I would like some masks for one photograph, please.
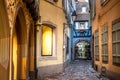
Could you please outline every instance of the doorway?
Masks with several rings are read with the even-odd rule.
[[[13,59],[13,64],[12,68],[13,72],[12,70],[13,75],[13,79],[16,80],[22,79],[26,79],[27,75],[26,67],[27,57],[26,59],[27,51],[27,29],[25,25],[25,20],[24,15],[21,7],[18,12],[18,14],[16,18],[15,25],[15,27],[13,29],[13,57],[12,61]]]

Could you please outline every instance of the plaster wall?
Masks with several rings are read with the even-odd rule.
[[[100,0],[96,0],[96,8],[97,12],[96,10],[96,15],[93,20],[92,25],[92,33],[94,36],[95,30],[97,30],[98,28],[99,34],[99,53],[100,59],[99,61],[95,61],[95,65],[96,64],[98,65],[98,69],[99,73],[101,71],[101,67],[104,66],[108,69],[107,70],[115,73],[120,74],[120,67],[116,66],[112,64],[113,60],[112,55],[112,22],[115,21],[115,20],[120,18],[120,14],[119,16],[120,10],[119,11],[120,7],[120,1],[118,0],[110,0],[105,6],[101,6],[100,4]],[[102,63],[102,44],[101,39],[102,41],[101,33],[101,29],[106,23],[108,27],[108,57],[109,55],[108,60],[108,64]],[[115,80],[115,77],[114,78]]]
[[[62,8],[62,0],[58,0],[58,2],[54,4],[52,4],[44,0],[40,0],[40,10],[41,20],[41,24],[43,24],[45,22],[49,24],[49,21],[55,28],[56,33],[55,36],[55,41],[56,41],[55,43],[56,47],[53,53],[55,53],[55,55],[53,56],[44,56],[46,57],[41,56],[41,28],[38,27],[37,30],[38,30],[37,35],[37,62],[38,74],[38,78],[43,78],[43,77],[51,75],[62,72],[63,70],[63,23],[65,23],[66,22],[65,15]]]

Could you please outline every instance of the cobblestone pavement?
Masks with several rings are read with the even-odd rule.
[[[100,74],[96,72],[96,71],[91,68],[91,61],[85,60],[86,61],[82,60],[80,60],[78,61],[71,62],[71,63],[66,69],[65,67],[65,72],[62,72],[64,73],[54,75],[54,76],[47,77],[43,80],[110,80],[104,77],[100,77]]]

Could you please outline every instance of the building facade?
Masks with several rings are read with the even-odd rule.
[[[31,0],[32,1],[24,0],[0,0],[0,36],[0,78],[3,80],[17,80],[21,79],[25,80],[29,78],[32,72],[33,74],[35,70],[34,69],[34,26],[37,19],[38,21],[38,4],[35,4],[39,2],[35,1]],[[33,10],[32,13],[29,11],[31,9],[36,9],[36,11]],[[27,6],[28,4],[32,4],[32,6]]]
[[[120,5],[120,1],[118,0],[90,0],[91,12],[92,28],[93,43],[94,45],[93,49],[94,55],[94,65],[95,69],[99,71],[102,75],[106,75],[107,76],[113,80],[119,80],[120,72],[120,45],[119,40],[120,40],[119,36],[120,32],[120,14],[119,16],[120,10],[119,12]]]
[[[91,52],[90,54],[91,50],[90,48],[91,44],[91,33],[90,18],[89,7],[89,3],[85,0],[76,0],[75,5],[76,3],[76,18],[74,22],[73,35],[73,53],[72,57],[73,55],[73,60],[76,59],[91,59]]]
[[[40,0],[40,12],[41,20],[38,27],[37,28],[37,33],[36,31],[37,36],[36,39],[37,37],[36,45],[37,53],[36,57],[37,55],[37,61],[38,77],[40,79],[42,79],[47,76],[54,75],[54,74],[63,72],[64,68],[63,63],[64,65],[64,57],[65,59],[64,50],[65,52],[64,47],[66,48],[66,43],[63,39],[65,30],[65,25],[64,25],[66,22],[65,14],[63,10],[62,4],[62,0]],[[66,32],[69,33],[69,31],[67,28]],[[64,43],[64,41],[65,42],[65,46]],[[67,24],[66,26],[68,26]]]
[[[73,31],[73,27],[76,14],[75,10],[76,11],[75,1],[73,0],[63,0],[63,8],[65,13],[65,17],[67,20],[67,21],[64,25],[64,39],[63,37],[64,41],[64,47],[65,45],[64,50],[64,57],[65,55],[64,59],[65,65],[63,66],[67,66],[69,64],[66,64],[73,60],[72,57],[73,51],[72,53],[72,48],[73,44],[72,46]]]

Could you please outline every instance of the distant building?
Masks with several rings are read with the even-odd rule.
[[[90,46],[91,42],[90,43],[91,39],[91,31],[90,20],[89,7],[89,3],[85,0],[76,0],[75,4],[76,6],[76,18],[74,22],[73,35],[73,44],[72,42],[73,46],[73,53],[72,57],[73,61],[75,59],[83,59],[81,58],[86,59],[88,58],[88,55],[86,54],[89,54],[89,60],[91,57],[91,53],[90,53],[91,51],[86,50],[86,48],[84,47],[84,50],[82,47],[79,46],[89,46]],[[78,54],[76,51],[77,49],[75,48],[78,48]],[[81,52],[80,48],[81,48],[83,49]]]

